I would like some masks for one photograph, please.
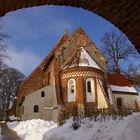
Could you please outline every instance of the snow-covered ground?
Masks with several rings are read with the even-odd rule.
[[[82,121],[81,127],[77,130],[73,130],[71,126],[72,122],[72,120],[70,120],[62,126],[57,128],[57,124],[52,122],[40,120],[33,120],[20,122],[19,124],[8,123],[9,127],[16,131],[19,136],[24,140],[140,140],[140,113],[134,113],[131,115],[126,117],[122,120],[117,120],[113,121],[113,120],[102,122],[95,122],[87,118],[83,120]]]
[[[52,129],[57,127],[57,124],[51,121],[46,121],[38,119],[32,119],[34,120],[30,120],[19,122],[21,123],[15,122],[9,122],[8,124],[9,128],[14,129],[12,130],[16,131],[19,136],[20,137],[24,140],[42,140],[45,133]]]

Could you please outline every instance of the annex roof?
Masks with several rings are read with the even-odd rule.
[[[107,74],[108,80],[108,81],[111,85],[122,86],[126,86],[131,87],[132,86],[131,82],[127,79],[125,75],[117,73],[109,73]]]
[[[137,92],[131,83],[126,77],[125,75],[116,73],[109,73],[107,74],[108,80],[108,81],[111,86],[112,91],[129,92],[136,93],[137,93]]]

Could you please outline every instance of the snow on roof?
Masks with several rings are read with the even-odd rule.
[[[66,64],[63,68],[66,69],[64,68],[78,67],[76,66],[83,67],[91,67],[102,70],[98,64],[96,62],[90,55],[89,53],[88,55],[88,53],[82,46],[79,51],[78,49],[73,56],[71,58]]]
[[[137,93],[137,92],[134,87],[122,86],[111,85],[112,92],[113,91],[117,91],[126,92]]]
[[[57,107],[45,107],[42,109],[47,110],[53,110],[59,108]]]
[[[99,66],[94,60],[87,52],[83,47],[81,47],[80,54],[79,66],[83,66],[92,67],[99,69],[101,69]]]
[[[111,90],[114,91],[128,92],[131,93],[138,93],[135,89],[131,83],[126,77],[125,75],[116,73],[108,73],[107,75],[109,83],[111,86]]]

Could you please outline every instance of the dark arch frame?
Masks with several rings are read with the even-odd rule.
[[[140,1],[136,0],[1,0],[0,3],[0,16],[4,16],[8,12],[23,8],[34,7],[32,6],[51,5],[59,5],[76,7],[80,7],[82,8],[90,11],[93,12],[98,15],[101,16],[109,21],[117,27],[123,32],[125,33],[135,46],[139,53],[140,53],[140,7]]]

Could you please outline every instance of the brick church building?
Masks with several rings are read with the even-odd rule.
[[[76,105],[83,110],[86,108],[113,108],[117,110],[124,107],[127,108],[135,109],[136,105],[136,101],[138,93],[137,92],[132,85],[125,76],[121,74],[113,73],[108,74],[106,71],[106,61],[104,56],[91,40],[89,38],[83,30],[82,28],[78,28],[71,36],[66,31],[56,45],[50,53],[27,78],[20,86],[18,90],[17,97],[17,101],[13,107],[14,112],[18,112],[23,120],[41,118],[41,119],[57,121],[60,109],[64,107],[70,109]]]

